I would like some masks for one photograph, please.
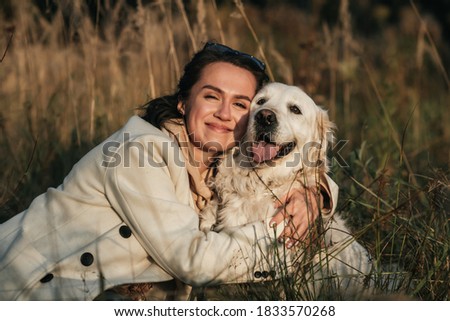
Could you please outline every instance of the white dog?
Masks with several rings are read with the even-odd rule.
[[[242,144],[227,156],[218,167],[218,172],[211,184],[217,197],[200,215],[200,228],[205,231],[212,229],[219,231],[227,227],[241,225],[254,221],[272,217],[275,211],[274,202],[288,193],[290,189],[297,188],[301,186],[318,187],[320,179],[328,170],[328,161],[326,155],[327,147],[333,136],[334,125],[329,119],[326,111],[317,106],[312,99],[297,87],[276,83],[270,83],[260,90],[252,102],[248,128]],[[355,283],[361,282],[361,277],[349,277],[356,275],[361,276],[369,273],[371,266],[367,251],[352,237],[339,216],[322,215],[324,231],[320,236],[321,241],[315,242],[321,244],[320,250],[315,251],[309,263],[312,267],[307,274],[315,280],[327,278],[334,275],[338,276],[339,287],[354,287]],[[291,274],[295,265],[304,265],[305,250],[300,256],[290,252],[289,262]],[[323,282],[313,282],[315,290]]]

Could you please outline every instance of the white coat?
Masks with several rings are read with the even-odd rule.
[[[271,250],[272,234],[264,222],[256,222],[245,226],[230,229],[223,233],[210,232],[206,234],[199,230],[199,221],[189,187],[189,179],[179,147],[168,135],[137,116],[133,116],[124,127],[92,150],[76,164],[60,186],[48,190],[33,201],[29,208],[0,225],[0,300],[91,300],[104,290],[119,284],[138,282],[160,282],[175,278],[194,286],[221,283],[252,281],[254,273],[270,269],[265,258]]]

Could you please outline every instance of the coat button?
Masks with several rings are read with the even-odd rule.
[[[269,276],[269,272],[268,271],[264,271],[261,273],[263,278],[267,278]]]
[[[259,278],[261,278],[262,274],[260,271],[255,271],[254,273],[254,277],[258,279]]]
[[[94,262],[94,258],[92,254],[88,252],[86,252],[82,254],[80,258],[81,264],[85,266],[89,266]]]
[[[130,228],[128,226],[124,225],[120,227],[119,230],[120,235],[124,238],[129,238],[131,236],[132,232]]]
[[[49,282],[53,279],[54,275],[51,273],[50,273],[46,275],[41,279],[40,280],[41,283],[45,283]]]

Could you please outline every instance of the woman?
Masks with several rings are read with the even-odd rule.
[[[272,240],[268,220],[232,229],[224,233],[210,232],[206,234],[200,231],[197,213],[212,196],[205,183],[218,156],[239,141],[245,131],[250,103],[256,92],[267,80],[263,64],[253,57],[221,45],[208,43],[186,66],[175,94],[150,101],[147,105],[147,113],[144,117],[133,116],[124,127],[91,151],[79,161],[58,188],[51,188],[33,201],[29,208],[0,226],[0,300],[92,300],[104,290],[122,284],[148,282],[158,285],[173,279],[195,286],[222,283],[252,281],[256,271],[269,271],[270,267],[265,259],[270,253]],[[291,233],[303,233],[307,219],[302,198],[294,195],[287,196],[289,211],[294,212],[295,231],[285,231],[287,236]],[[277,223],[284,219],[281,215],[270,221]],[[317,216],[316,211],[307,215]]]

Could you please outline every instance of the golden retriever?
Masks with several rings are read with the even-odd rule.
[[[334,123],[329,120],[327,112],[319,106],[300,88],[279,83],[270,83],[260,90],[252,101],[248,128],[242,143],[225,157],[219,166],[217,174],[210,184],[217,196],[200,215],[200,228],[205,231],[212,229],[218,231],[224,230],[228,227],[242,225],[253,221],[270,219],[275,213],[275,200],[284,196],[292,189],[304,186],[318,188],[320,180],[329,170],[329,162],[326,155],[328,146],[333,138]],[[324,215],[315,223],[321,227],[316,235],[317,249],[310,256],[309,264],[312,268],[306,273],[313,282],[316,292],[325,280],[333,276],[339,288],[361,287],[363,276],[369,274],[371,267],[369,254],[364,247],[355,240],[338,214],[332,215]],[[298,246],[294,251],[278,251],[289,256],[288,260],[281,258],[282,262],[288,262],[290,274],[304,268],[306,253],[305,247]]]

